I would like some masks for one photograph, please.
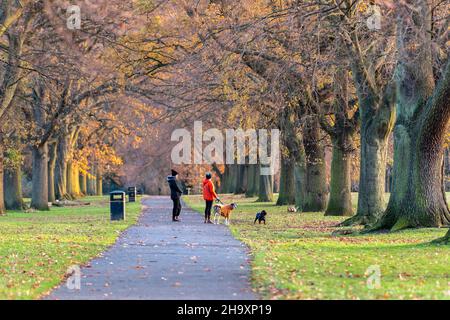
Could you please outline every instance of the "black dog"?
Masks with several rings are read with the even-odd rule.
[[[266,218],[267,212],[265,210],[261,210],[263,211],[257,213],[254,221],[254,225],[258,220],[260,225],[263,221],[265,225],[266,223]]]

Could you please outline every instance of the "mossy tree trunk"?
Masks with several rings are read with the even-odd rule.
[[[296,157],[298,153],[299,145],[299,141],[297,140],[295,126],[295,114],[293,108],[290,106],[286,106],[283,111],[282,115],[280,118],[280,124],[282,143],[281,166],[279,191],[279,195],[276,205],[291,205],[296,203],[296,190],[295,175]]]
[[[229,190],[228,188],[227,193],[235,193],[236,189],[237,180],[238,174],[238,165],[236,164],[232,164],[230,165],[229,180],[229,186],[228,184]]]
[[[447,147],[445,150],[444,157],[444,186],[446,192],[450,191],[450,148]]]
[[[444,144],[450,118],[450,61],[444,68],[439,84],[435,86],[431,40],[431,9],[428,3],[424,1],[418,4],[419,11],[411,13],[417,26],[423,33],[420,39],[428,40],[421,46],[410,46],[418,40],[414,35],[408,34],[402,25],[398,26],[397,42],[402,56],[415,57],[410,61],[400,61],[397,72],[398,76],[397,91],[398,98],[397,119],[395,127],[394,166],[394,178],[392,192],[386,212],[374,229],[387,229],[396,230],[414,227],[441,227],[450,223],[450,214],[443,185],[444,178],[443,167]]]
[[[45,106],[46,90],[43,79],[39,77],[34,79],[32,97],[33,101],[32,106],[32,116],[33,122],[37,128],[47,128],[47,130],[35,132],[35,136],[38,137],[37,142],[32,147],[32,192],[31,207],[38,210],[44,211],[49,210],[48,199],[48,142],[52,134],[50,128],[53,126],[49,125]],[[64,98],[67,93],[66,89],[63,94]]]
[[[4,150],[2,142],[2,137],[0,137],[0,215],[4,215],[6,212],[5,204],[4,199],[4,187],[3,183],[4,181],[3,177],[4,173]]]
[[[434,241],[435,243],[450,244],[450,229],[443,238],[438,239]]]
[[[306,170],[305,163],[304,161],[302,162],[296,162],[294,173],[295,175],[295,190],[296,188],[295,197],[295,207],[296,205],[298,211],[303,211],[303,208],[305,200],[305,190]]]
[[[248,171],[248,175],[247,173],[248,179],[247,186],[247,190],[245,194],[246,197],[253,197],[257,195],[258,193],[258,186],[259,182],[258,177],[258,166],[255,164],[249,164]]]
[[[235,192],[236,182],[236,176],[237,174],[236,169],[237,165],[235,164],[225,164],[225,171],[224,171],[221,183],[221,188],[220,192],[223,193],[233,193]]]
[[[224,167],[224,171],[221,177],[220,187],[219,191],[221,192],[219,193],[228,193],[229,187],[230,173],[230,169],[229,165],[225,164]]]
[[[319,120],[322,128],[330,136],[332,143],[332,155],[330,185],[330,196],[325,213],[326,216],[353,216],[353,211],[351,193],[351,157],[354,150],[354,136],[358,128],[359,112],[351,113],[353,106],[350,105],[349,96],[349,73],[346,67],[341,67],[336,70],[334,77],[334,102],[332,106],[332,113],[334,117],[334,123],[332,124],[328,121],[327,117],[322,115]]]
[[[328,192],[325,158],[325,151],[322,140],[318,119],[316,117],[307,119],[305,126],[303,137],[306,159],[306,178],[305,197],[303,207],[303,211],[308,212],[320,212],[325,211],[327,205],[329,190]]]
[[[32,149],[32,157],[33,161],[32,170],[32,194],[31,207],[37,210],[46,211],[44,210],[49,210],[48,201],[48,147],[46,142],[38,146],[34,146]]]
[[[296,191],[295,180],[295,162],[292,158],[288,156],[282,155],[281,164],[280,181],[280,185],[279,196],[277,200],[276,205],[280,206],[283,205],[295,204],[295,195]]]
[[[56,202],[55,183],[55,172],[56,168],[57,150],[57,146],[56,142],[50,144],[49,149],[48,173],[48,201],[52,203]]]
[[[22,194],[22,173],[20,165],[15,165],[12,167],[4,170],[4,180],[3,178],[5,188],[4,193],[5,202],[5,206],[7,210],[21,210],[24,208],[24,204]]]
[[[21,56],[25,38],[31,33],[26,31],[31,21],[32,20],[27,18],[19,24],[11,25],[7,28],[3,30],[4,40],[4,51],[2,55],[2,61],[4,64],[2,67],[2,79],[0,83],[0,124],[5,120],[5,116],[8,112],[13,104],[13,100],[16,94],[16,91],[19,86],[20,80],[23,75],[24,68],[21,67],[24,62]],[[4,168],[3,155],[5,145],[4,144],[2,132],[0,132],[0,215],[6,214],[6,210],[4,200],[4,190],[3,180]],[[8,15],[8,11],[12,8],[8,2],[2,2],[2,13],[0,16],[0,24],[4,24]]]
[[[395,118],[395,92],[392,82],[386,82],[377,79],[373,71],[367,66],[372,62],[368,62],[360,50],[359,39],[352,33],[352,42],[347,48],[352,71],[353,81],[355,85],[358,99],[360,123],[360,173],[357,214],[343,222],[342,226],[363,225],[370,225],[376,222],[384,212],[386,206],[385,195],[385,182],[388,142],[388,138],[392,131]],[[343,41],[346,45],[350,43]]]
[[[222,189],[222,185],[224,178],[224,173],[222,173],[220,169],[215,162],[214,164],[213,162],[212,167],[212,171],[214,172],[218,179],[218,182],[216,186],[216,192],[218,193],[222,192],[223,188]]]
[[[350,152],[346,152],[346,147],[337,137],[332,137],[333,147],[333,151],[331,167],[330,192],[330,197],[325,214],[327,216],[353,216],[354,212],[353,211],[351,193],[351,156]]]
[[[259,187],[258,198],[257,202],[272,202],[273,200],[273,176],[269,175],[260,175],[259,180]]]
[[[376,222],[381,216],[386,208],[385,191],[385,181],[388,145],[388,137],[392,130],[392,126],[393,118],[392,114],[391,103],[386,100],[385,107],[379,110],[376,114],[368,115],[363,116],[361,124],[360,169],[360,176],[357,211],[355,216],[343,222],[343,225],[370,225]],[[365,119],[369,116],[372,119]]]
[[[234,190],[234,194],[244,194],[247,190],[248,170],[248,165],[244,164],[237,164],[236,167],[236,178]]]

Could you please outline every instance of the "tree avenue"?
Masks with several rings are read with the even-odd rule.
[[[200,163],[181,167],[185,185],[194,190],[201,182],[196,173],[214,171],[218,191],[294,207],[298,211],[345,217],[338,227],[364,227],[366,231],[427,227],[447,227],[450,223],[450,213],[446,197],[448,156],[450,68],[448,57],[448,2],[427,0],[413,1],[266,1],[260,0],[226,1],[160,1],[141,0],[124,3],[117,1],[81,4],[83,15],[80,29],[67,28],[65,1],[29,1],[2,1],[0,16],[2,46],[0,80],[0,212],[26,209],[24,194],[31,198],[31,209],[47,211],[52,204],[75,200],[86,195],[101,195],[118,174],[142,185],[152,193],[164,193],[159,181],[165,177],[163,165],[169,161],[171,129],[191,127],[195,121],[202,121],[203,129],[280,130],[280,172],[260,176],[261,164],[247,163],[252,154],[247,144],[244,163],[236,161],[243,155],[232,155],[233,163]],[[358,200],[354,210],[352,192]]]

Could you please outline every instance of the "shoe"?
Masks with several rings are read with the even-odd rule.
[[[207,222],[208,224],[212,224],[214,223],[210,220],[208,220]]]

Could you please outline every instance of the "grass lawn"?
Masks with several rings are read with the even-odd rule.
[[[83,202],[91,202],[90,206],[55,208],[48,212],[36,212],[32,213],[10,212],[5,216],[0,216],[0,299],[35,299],[48,292],[62,281],[68,268],[73,265],[83,265],[113,244],[122,231],[137,221],[141,207],[140,203],[127,204],[127,220],[118,222],[109,222],[109,202],[107,197],[87,197],[82,199]]]
[[[408,230],[392,233],[382,233],[366,235],[351,235],[331,236],[336,224],[344,218],[326,217],[319,213],[287,213],[287,206],[276,207],[273,203],[257,203],[255,198],[246,199],[241,196],[224,195],[220,197],[225,203],[238,202],[238,207],[233,213],[230,227],[234,236],[249,246],[252,254],[252,278],[254,290],[264,299],[450,299],[450,246],[430,245],[430,241],[444,235],[448,229],[428,229]],[[372,275],[373,271],[366,272],[370,266],[378,266],[381,273],[381,284],[379,288],[369,289],[367,283],[368,275]],[[205,209],[200,196],[190,196],[183,198],[191,207],[201,212]],[[264,208],[268,213],[268,225],[253,225],[254,214]]]

